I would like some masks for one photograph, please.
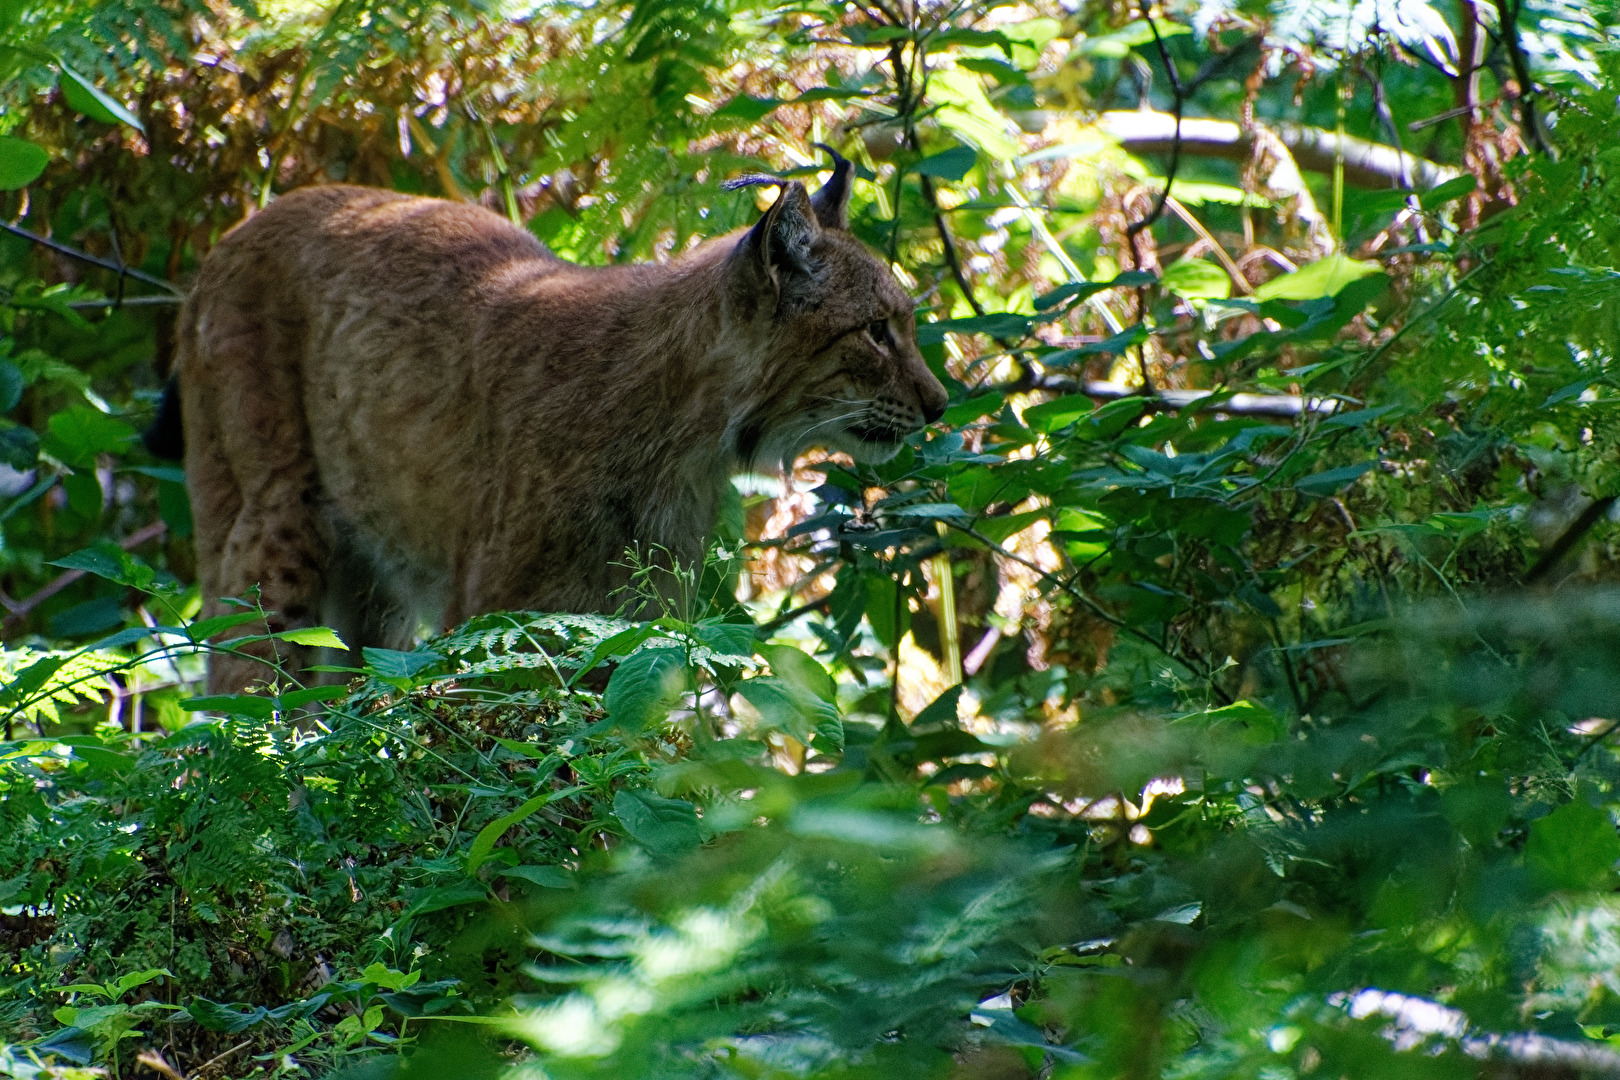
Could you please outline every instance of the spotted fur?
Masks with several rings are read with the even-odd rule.
[[[351,646],[406,647],[420,625],[452,625],[474,614],[501,609],[604,611],[615,608],[626,549],[665,549],[683,561],[700,557],[726,477],[736,470],[779,463],[816,444],[878,462],[944,409],[945,391],[916,350],[912,303],[883,264],[843,229],[848,180],[846,165],[814,199],[792,182],[752,230],[712,241],[671,263],[585,268],[558,259],[526,231],[479,207],[359,187],[322,186],[289,193],[227,235],[208,258],[182,315],[176,364],[206,615],[257,585],[277,627],[332,624]],[[241,689],[268,670],[248,660],[225,658],[210,667],[213,692]],[[296,669],[318,659],[296,647],[287,658]]]

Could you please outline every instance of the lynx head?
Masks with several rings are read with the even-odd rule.
[[[732,427],[737,449],[744,462],[786,462],[813,445],[844,451],[860,462],[879,463],[895,455],[905,437],[940,417],[947,401],[946,391],[917,350],[913,304],[887,267],[847,230],[846,209],[853,178],[852,164],[835,154],[833,177],[812,197],[800,182],[783,183],[777,201],[735,245],[725,262],[731,330],[760,361],[758,385],[752,387]]]

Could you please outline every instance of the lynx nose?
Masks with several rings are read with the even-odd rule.
[[[931,373],[929,380],[918,387],[918,397],[925,423],[931,424],[940,419],[946,409],[948,401],[948,394],[937,378],[932,378]]]

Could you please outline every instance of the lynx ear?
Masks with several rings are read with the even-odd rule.
[[[789,280],[796,277],[811,278],[816,276],[811,254],[813,247],[821,232],[821,225],[804,186],[796,181],[784,184],[776,201],[744,239],[743,243],[751,253],[754,265],[763,271],[780,293],[786,292]]]
[[[818,221],[823,228],[844,230],[848,228],[847,207],[851,192],[854,169],[852,163],[827,144],[814,144],[832,158],[834,166],[832,175],[810,200]]]

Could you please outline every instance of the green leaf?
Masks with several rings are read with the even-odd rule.
[[[327,627],[308,627],[293,629],[272,634],[271,637],[307,647],[324,647],[347,651],[348,647],[332,629]]]
[[[1095,411],[1096,406],[1092,399],[1083,394],[1071,394],[1025,409],[1023,415],[1024,422],[1033,432],[1052,433],[1063,429]]]
[[[977,152],[971,147],[959,145],[924,158],[913,166],[911,170],[919,174],[952,182],[960,182],[973,167],[977,159]]]
[[[135,556],[111,544],[103,544],[96,547],[81,550],[51,561],[49,565],[86,572],[124,586],[152,592],[157,572]]]
[[[805,691],[826,702],[837,703],[837,687],[834,678],[820,662],[800,648],[790,645],[766,645],[760,647],[759,652],[767,660],[774,674],[792,686]]]
[[[136,439],[135,429],[128,424],[87,405],[80,404],[52,415],[47,424],[50,437],[50,450],[57,457],[75,468],[93,467],[97,454],[122,452]]]
[[[619,664],[609,682],[602,700],[613,725],[632,732],[642,730],[659,719],[683,686],[686,669],[686,651],[679,648],[650,648],[633,654]]]
[[[1165,269],[1162,278],[1163,286],[1173,293],[1187,299],[1225,299],[1230,296],[1232,284],[1231,278],[1224,269],[1203,259],[1181,258]]]
[[[26,379],[22,371],[15,364],[0,359],[0,412],[9,412],[19,404],[26,384]]]
[[[30,428],[18,425],[10,425],[0,429],[0,462],[18,471],[25,471],[34,467],[37,462],[40,449],[40,440],[37,434]]]
[[[348,692],[346,687],[339,685],[325,685],[296,689],[278,695],[276,699],[278,711],[286,712],[309,704],[334,700],[347,696]]]
[[[943,342],[947,333],[967,334],[982,333],[996,338],[1015,339],[1024,337],[1028,332],[1034,320],[1032,316],[1006,312],[973,317],[924,323],[917,325],[917,340],[920,345],[938,344]]]
[[[1342,254],[1332,254],[1305,266],[1294,272],[1282,275],[1263,284],[1254,290],[1254,299],[1261,302],[1272,300],[1306,300],[1335,295],[1352,282],[1381,272],[1377,263],[1352,259]]]
[[[363,647],[362,653],[366,667],[383,678],[410,680],[419,673],[444,661],[444,656],[429,649],[420,649],[413,651],[402,651],[372,647]]]
[[[1421,209],[1432,210],[1444,204],[1472,193],[1477,187],[1477,180],[1474,176],[1465,174],[1446,181],[1418,196]]]
[[[1309,475],[1297,481],[1294,487],[1307,494],[1325,496],[1332,495],[1346,487],[1375,466],[1377,461],[1365,461],[1356,464]]]
[[[966,400],[947,409],[939,422],[946,427],[959,427],[977,420],[982,417],[999,411],[1005,399],[1005,395],[1000,391],[993,391]]]
[[[1000,32],[953,28],[934,35],[929,40],[930,45],[936,47],[952,45],[963,45],[971,47],[992,47],[1001,49],[1006,55],[1011,56],[1013,45],[1007,36]]]
[[[506,868],[498,872],[495,876],[520,879],[545,888],[558,889],[568,889],[576,887],[576,882],[572,873],[564,868],[556,866],[526,865]]]
[[[1620,841],[1609,809],[1592,805],[1580,796],[1532,824],[1525,850],[1526,865],[1544,887],[1555,890],[1608,888],[1612,878],[1614,865],[1620,858]]]
[[[373,962],[362,970],[360,977],[363,981],[385,989],[397,991],[411,987],[419,981],[421,974],[420,970],[409,972],[401,972],[390,968],[379,962]]]
[[[222,695],[199,697],[179,702],[180,708],[187,712],[207,711],[255,719],[270,719],[276,712],[276,700],[272,697],[248,694]]]
[[[124,123],[144,133],[144,126],[127,108],[103,92],[86,78],[64,63],[61,67],[63,77],[60,86],[68,105],[87,117],[109,124]]]
[[[1127,271],[1106,282],[1070,282],[1036,298],[1033,303],[1037,310],[1046,311],[1073,297],[1081,302],[1093,295],[1112,288],[1134,288],[1151,286],[1158,282],[1158,276],[1146,271]]]
[[[551,792],[527,800],[518,809],[491,822],[480,830],[469,849],[465,864],[466,872],[471,876],[491,854],[495,845],[509,829],[525,820],[550,802],[553,797]]]
[[[702,841],[694,805],[684,800],[663,797],[652,791],[626,788],[618,791],[614,798],[613,813],[631,838],[649,850],[661,854],[674,854],[697,846]]]
[[[763,726],[808,742],[820,722],[838,719],[837,709],[809,688],[801,688],[781,677],[764,676],[746,680],[736,685],[737,693],[759,711]]]
[[[713,114],[717,118],[737,119],[749,123],[756,123],[784,103],[780,98],[760,98],[745,94],[738,94]]]
[[[0,136],[0,190],[15,190],[26,186],[39,177],[49,163],[48,151],[30,142],[9,136]]]
[[[256,611],[246,611],[227,614],[196,621],[185,627],[192,641],[203,642],[225,630],[260,621],[263,617]]]

